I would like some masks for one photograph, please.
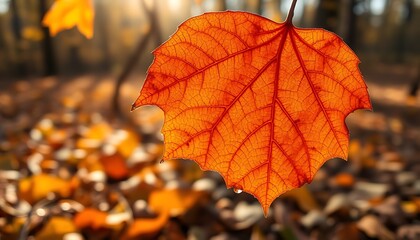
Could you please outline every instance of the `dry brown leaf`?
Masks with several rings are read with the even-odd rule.
[[[296,189],[294,189],[284,194],[282,197],[287,198],[291,198],[295,200],[298,204],[300,208],[307,212],[311,210],[317,209],[321,209],[320,208],[319,204],[305,185],[303,187]]]

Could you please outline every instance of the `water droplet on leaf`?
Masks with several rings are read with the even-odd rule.
[[[233,191],[238,194],[244,191],[242,189],[234,188]]]

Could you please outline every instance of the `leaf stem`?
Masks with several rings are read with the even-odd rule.
[[[288,14],[287,17],[286,21],[284,21],[288,24],[292,24],[292,19],[294,15],[295,5],[296,7],[297,0],[293,0],[293,1]]]

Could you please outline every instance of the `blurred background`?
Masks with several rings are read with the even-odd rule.
[[[202,172],[193,161],[184,160],[160,161],[164,146],[160,130],[164,114],[155,107],[150,106],[130,112],[131,104],[139,93],[148,67],[153,59],[152,51],[176,31],[177,26],[188,18],[208,11],[241,10],[256,13],[278,22],[285,19],[292,0],[93,0],[94,18],[94,37],[88,40],[75,27],[50,37],[48,28],[42,25],[42,19],[55,1],[49,0],[0,0],[0,239],[198,239],[287,239],[420,239],[420,119],[420,43],[420,0],[298,0],[293,23],[299,27],[321,27],[337,33],[357,54],[361,60],[360,67],[367,83],[374,111],[357,111],[346,118],[351,134],[348,162],[338,159],[329,160],[316,175],[313,182],[283,195],[273,203],[268,216],[264,218],[261,207],[253,196],[226,188],[222,178],[215,172]]]

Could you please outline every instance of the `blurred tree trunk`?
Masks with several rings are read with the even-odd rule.
[[[316,24],[317,14],[318,8],[316,3],[314,2],[316,1],[313,1],[309,3],[304,4],[303,13],[301,20],[301,25],[304,27],[320,27],[315,25]]]
[[[10,9],[12,26],[12,30],[15,42],[13,46],[14,48],[16,58],[15,59],[16,63],[13,69],[13,73],[17,75],[18,76],[22,76],[26,74],[27,70],[22,57],[23,57],[22,42],[22,37],[21,33],[22,27],[21,21],[17,7],[17,1],[10,1]]]
[[[11,59],[7,56],[8,54],[7,49],[7,45],[4,34],[0,35],[0,52],[1,52],[5,55],[1,56],[0,57],[0,61],[2,61],[4,59]],[[9,61],[5,61],[4,60],[3,65],[0,66],[0,74],[4,75],[7,73],[8,75],[9,63],[10,65]],[[0,24],[0,32],[3,33],[5,32],[5,27],[4,29],[3,24]],[[0,16],[0,21],[3,21],[2,16]]]
[[[47,0],[41,0],[40,3],[40,20],[41,22],[42,30],[44,37],[43,42],[42,40],[44,65],[44,76],[49,76],[54,75],[58,72],[56,72],[56,67],[54,59],[54,55],[52,39],[49,33],[49,28],[42,25],[42,20],[45,14],[48,10],[47,4]]]
[[[247,5],[246,8],[247,11],[254,12],[259,14],[262,15],[263,9],[263,0],[246,0]]]
[[[416,78],[410,85],[409,92],[409,96],[415,99],[414,101],[415,101],[419,91],[420,85],[420,62],[419,60],[417,67],[417,74]]]
[[[319,27],[335,32],[337,31],[338,22],[339,10],[339,1],[335,0],[320,0],[319,3],[316,16],[316,26]]]
[[[265,6],[266,8],[266,15],[271,19],[276,22],[281,22],[284,20],[281,13],[281,0],[272,0],[268,2],[269,3]]]
[[[142,54],[145,50],[149,41],[153,36],[155,39],[155,45],[158,46],[162,43],[161,32],[161,28],[159,24],[158,17],[158,10],[157,1],[154,2],[152,7],[149,8],[145,1],[146,0],[140,0],[143,9],[149,21],[150,25],[150,29],[139,41],[136,48],[133,53],[128,60],[123,70],[119,76],[118,76],[112,100],[112,108],[113,116],[116,117],[125,118],[123,113],[119,105],[120,93],[122,86],[134,68],[137,64]]]
[[[225,11],[227,9],[226,0],[216,0],[215,9],[215,11]]]
[[[412,14],[414,11],[414,2],[411,0],[389,0],[387,7],[384,13],[385,18],[383,31],[381,31],[381,41],[382,49],[387,49],[387,51],[382,51],[383,57],[384,58],[389,61],[399,63],[403,62],[405,57],[404,54],[406,50],[405,42],[406,36],[406,27],[409,23],[412,18]]]
[[[96,22],[97,22],[101,24],[96,24],[94,25],[98,27],[98,32],[100,32],[100,45],[101,48],[104,52],[104,58],[103,56],[102,61],[101,65],[102,69],[106,70],[110,69],[112,57],[111,56],[109,42],[109,24],[107,24],[108,20],[109,20],[107,16],[107,2],[101,1],[100,1],[95,5],[96,9]]]
[[[342,0],[340,1],[339,10],[339,22],[337,32],[352,49],[354,46],[354,39],[356,24],[356,17],[353,10],[356,3],[356,0]]]
[[[281,0],[273,0],[271,1],[274,6],[279,10],[281,7]]]
[[[264,14],[263,13],[263,6],[264,8],[263,0],[258,0],[256,5],[257,13],[260,15]]]
[[[406,53],[406,49],[407,49],[405,44],[407,36],[406,26],[409,25],[410,21],[411,21],[414,10],[414,2],[411,0],[405,0],[401,5],[402,10],[401,11],[400,23],[398,29],[398,31],[395,42],[396,54],[396,61],[399,62],[403,62],[405,61]]]

